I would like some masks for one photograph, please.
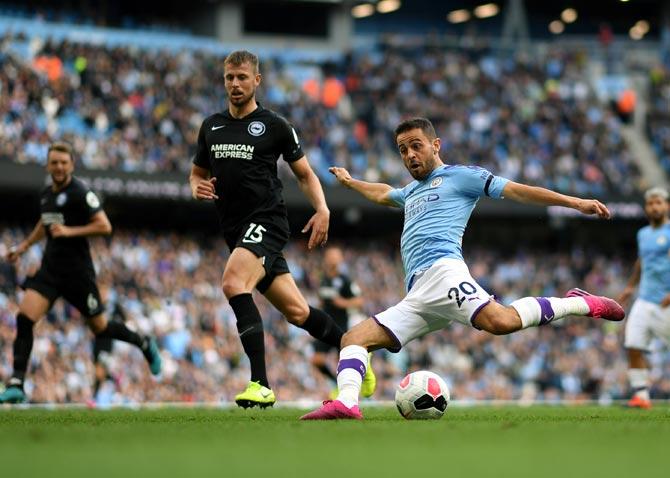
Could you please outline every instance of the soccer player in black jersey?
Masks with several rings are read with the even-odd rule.
[[[302,190],[316,211],[301,232],[311,231],[308,243],[309,249],[326,244],[330,215],[319,180],[312,170],[303,152],[294,128],[282,117],[256,103],[255,92],[261,81],[258,58],[248,51],[235,51],[224,60],[224,83],[228,96],[228,109],[205,118],[200,129],[190,179],[193,197],[199,200],[214,200],[225,237],[231,252],[223,273],[222,288],[235,314],[242,346],[250,361],[251,379],[245,391],[236,396],[236,403],[241,407],[269,406],[275,403],[275,396],[269,385],[266,374],[263,327],[259,312],[252,299],[251,291],[256,288],[293,324],[306,330],[315,338],[338,347],[343,332],[327,314],[308,305],[291,276],[282,250],[289,238],[287,211],[282,195],[282,184],[277,175],[277,162],[280,156],[289,164]]]
[[[53,182],[42,191],[40,201],[41,217],[27,238],[9,251],[6,259],[13,263],[33,244],[46,237],[47,241],[40,269],[34,276],[27,278],[23,286],[25,293],[21,301],[16,321],[17,333],[13,346],[14,359],[12,376],[8,382],[6,390],[0,396],[0,403],[18,403],[26,400],[23,384],[33,343],[33,327],[48,311],[57,297],[63,297],[78,309],[95,335],[102,338],[109,338],[131,343],[140,348],[149,364],[152,374],[159,375],[161,368],[161,359],[156,342],[153,338],[141,336],[127,328],[122,322],[112,321],[108,322],[103,314],[103,306],[95,279],[95,273],[86,236],[110,235],[112,228],[96,194],[87,188],[85,184],[73,176],[74,164],[73,150],[68,143],[56,142],[49,147],[47,155],[47,170]]]
[[[333,318],[338,326],[343,330],[347,330],[349,326],[349,309],[362,307],[363,302],[359,286],[343,271],[344,256],[341,248],[332,246],[324,250],[323,263],[324,269],[318,293],[322,303],[323,310]],[[320,341],[314,341],[314,353],[310,362],[328,379],[336,385],[336,375],[327,364],[328,358],[328,353],[332,350],[339,354],[338,348]],[[365,397],[370,397],[374,392],[376,385],[376,378],[372,372],[365,375],[361,390],[361,394]]]

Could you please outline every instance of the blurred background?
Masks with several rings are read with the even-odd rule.
[[[260,55],[263,78],[258,101],[286,116],[296,127],[308,158],[324,184],[331,212],[331,241],[345,250],[345,270],[361,287],[365,306],[351,314],[353,322],[397,303],[404,295],[398,247],[403,218],[399,212],[375,206],[334,184],[326,169],[333,165],[346,167],[358,178],[401,186],[410,181],[396,152],[391,131],[405,117],[419,115],[432,119],[443,142],[442,157],[446,163],[476,164],[506,178],[605,201],[616,216],[607,222],[575,217],[571,211],[481,200],[464,238],[464,257],[476,279],[505,304],[525,295],[561,295],[574,285],[615,297],[622,291],[636,257],[635,232],[646,223],[640,194],[651,185],[667,186],[670,158],[670,1],[645,0],[582,2],[380,0],[376,2],[195,0],[189,1],[0,1],[0,253],[23,238],[39,218],[38,193],[48,179],[44,168],[49,142],[62,139],[72,142],[77,154],[76,174],[100,193],[115,230],[112,238],[92,240],[98,276],[111,316],[159,339],[164,359],[163,381],[153,382],[140,352],[119,343],[101,359],[108,375],[95,398],[91,336],[74,309],[60,301],[37,329],[26,390],[33,401],[42,402],[228,401],[246,385],[249,367],[240,345],[232,312],[219,287],[227,254],[213,206],[191,201],[187,178],[199,126],[205,117],[226,107],[221,60],[233,49],[246,48]],[[500,339],[458,324],[413,343],[399,354],[376,352],[373,361],[379,381],[377,399],[391,399],[397,382],[406,371],[428,367],[444,377],[456,399],[593,400],[607,402],[627,395],[621,324],[571,319]],[[256,298],[265,323],[269,378],[280,400],[325,399],[331,387],[310,364],[313,343],[303,331],[290,326],[260,296]],[[311,304],[317,305],[323,251],[308,252],[300,229],[312,213],[284,162],[279,162],[294,236],[286,252],[293,275]],[[0,261],[0,381],[11,375],[11,352],[21,281],[38,268],[43,244],[34,246],[16,267]],[[659,343],[652,354],[653,397],[670,398],[670,355]]]

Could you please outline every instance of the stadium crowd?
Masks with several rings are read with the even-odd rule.
[[[186,235],[127,230],[115,233],[111,241],[94,240],[93,253],[102,290],[112,316],[123,315],[131,328],[158,336],[164,361],[162,382],[154,382],[139,351],[117,342],[112,353],[103,358],[114,380],[102,386],[97,398],[101,404],[143,401],[228,401],[246,385],[249,364],[242,353],[233,314],[220,289],[220,277],[227,250],[222,240]],[[456,399],[514,399],[531,400],[586,399],[608,400],[626,396],[626,368],[621,325],[582,319],[568,319],[552,325],[505,337],[495,337],[458,324],[413,343],[398,354],[376,351],[373,361],[379,381],[377,399],[392,399],[397,380],[408,370],[430,368],[446,378]],[[633,264],[628,261],[577,248],[568,253],[519,249],[515,254],[502,256],[489,248],[473,247],[464,251],[474,277],[505,304],[524,295],[560,295],[578,283],[591,290],[614,295],[621,291]],[[34,402],[84,401],[92,399],[93,370],[91,348],[92,335],[70,307],[59,301],[51,314],[38,325],[26,389]],[[323,399],[332,387],[310,366],[311,340],[302,330],[290,326],[261,298],[257,302],[264,320],[269,379],[280,400]],[[394,304],[403,296],[402,271],[396,244],[392,241],[348,243],[344,250],[349,273],[361,286],[365,303],[363,310],[354,314],[354,321]],[[0,262],[0,380],[11,374],[11,351],[20,280],[38,266],[41,252],[36,244],[16,268]],[[320,252],[306,252],[303,243],[293,241],[285,252],[293,274],[311,304],[318,304]],[[660,347],[653,355],[654,396],[670,398],[670,354]],[[3,229],[0,250],[26,233],[15,228]]]
[[[536,57],[503,58],[479,52],[437,50],[427,46],[402,49],[381,47],[345,55],[336,61],[301,63],[277,58],[260,58],[264,80],[260,96],[264,105],[280,111],[297,126],[307,155],[324,182],[332,181],[326,170],[331,165],[348,167],[355,176],[398,184],[406,181],[406,173],[398,160],[391,131],[402,118],[413,114],[431,117],[444,144],[443,151],[449,163],[476,163],[508,178],[580,195],[600,196],[609,192],[628,194],[641,188],[639,171],[621,136],[619,119],[606,105],[599,103],[585,77],[586,57],[572,53],[553,53]],[[204,117],[223,108],[225,101],[220,56],[194,51],[172,52],[131,48],[112,48],[91,44],[20,39],[7,36],[0,51],[0,135],[7,140],[0,143],[0,160],[43,163],[49,141],[69,138],[86,168],[152,172],[186,171],[194,149],[197,131]],[[32,60],[18,59],[8,48],[16,41],[28,42]]]
[[[670,69],[659,66],[650,71],[650,97],[647,120],[647,130],[656,154],[662,167],[666,173],[670,174]]]

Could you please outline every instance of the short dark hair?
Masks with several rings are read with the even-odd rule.
[[[395,140],[401,134],[414,129],[421,129],[428,138],[432,140],[438,137],[433,125],[427,118],[421,117],[415,117],[403,121],[395,128],[394,133]]]
[[[48,149],[47,154],[47,161],[51,152],[54,151],[61,152],[69,154],[71,161],[74,162],[74,150],[72,146],[68,143],[64,141],[57,141],[52,143],[51,143]]]
[[[232,52],[226,57],[224,61],[224,65],[230,64],[235,66],[239,66],[245,63],[251,64],[254,68],[257,73],[259,70],[259,61],[258,56],[246,50],[238,50]]]

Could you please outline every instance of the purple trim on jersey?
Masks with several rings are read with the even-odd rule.
[[[357,359],[352,358],[350,359],[343,359],[339,361],[337,371],[337,375],[341,372],[346,369],[353,369],[360,373],[362,378],[365,376],[366,368],[365,364],[361,361]]]
[[[476,318],[482,309],[490,303],[491,303],[491,300],[481,304],[477,307],[473,313],[470,318],[470,322],[472,326],[473,327],[478,330],[482,330],[481,328],[477,327],[474,323],[475,318]]]
[[[395,344],[394,347],[387,347],[387,351],[388,350],[393,353],[396,353],[400,351],[402,347],[402,345],[400,341],[390,328],[381,323],[376,316],[372,316],[373,320],[381,327],[382,327]]]
[[[541,314],[540,321],[538,325],[539,326],[548,324],[555,318],[555,314],[549,300],[543,297],[536,297],[536,299],[539,304],[541,308]]]

